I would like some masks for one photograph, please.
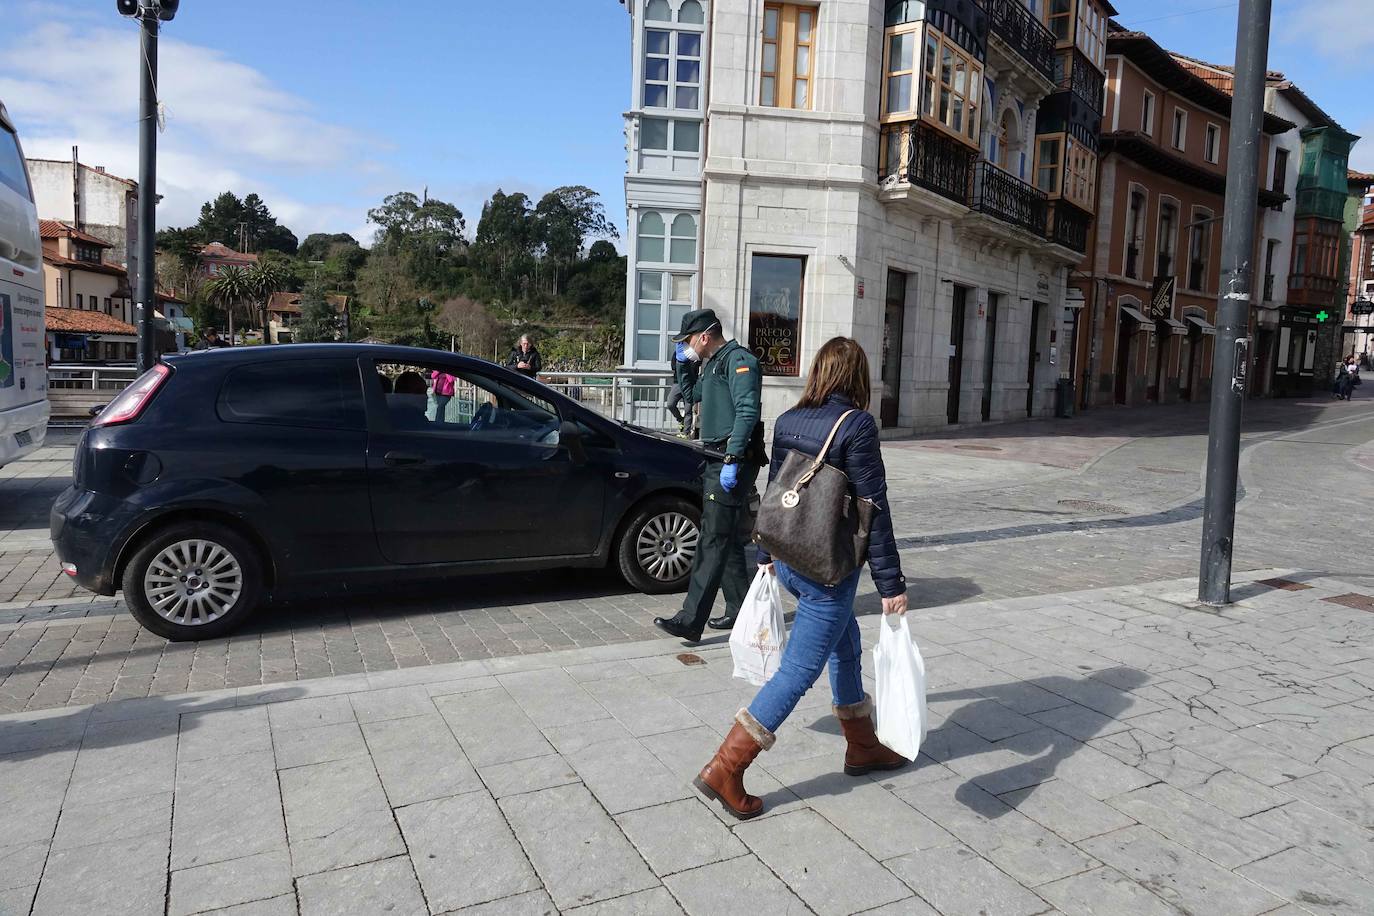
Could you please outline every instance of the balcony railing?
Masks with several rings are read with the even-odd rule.
[[[881,140],[885,151],[885,161],[879,180],[916,185],[965,206],[969,206],[971,177],[977,152],[924,123],[911,122],[883,127]]]
[[[1063,200],[1057,200],[1052,203],[1049,221],[1048,240],[1080,253],[1086,253],[1088,234],[1092,221],[1092,216]]]
[[[1104,77],[1081,52],[1075,50],[1070,52],[1061,52],[1056,59],[1054,78],[1059,90],[1071,91],[1086,103],[1092,111],[1099,115],[1104,111],[1105,81]]]
[[[1309,216],[1338,221],[1343,220],[1347,198],[1346,194],[1339,191],[1308,185],[1305,179],[1300,179],[1296,196],[1296,218]]]
[[[1044,237],[1046,232],[1048,208],[1048,199],[1045,193],[983,159],[975,165],[971,208]]]
[[[991,31],[998,36],[1032,67],[1050,81],[1054,80],[1054,55],[1056,42],[1054,34],[1034,16],[1020,0],[989,0],[986,4],[991,19]]]

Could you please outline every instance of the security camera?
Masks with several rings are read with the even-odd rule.
[[[174,18],[179,6],[179,0],[161,0],[157,2],[159,19],[163,21],[170,21]]]
[[[158,18],[163,21],[169,21],[173,19],[179,7],[179,0],[116,0],[117,11],[125,17],[137,18],[149,12],[155,12]]]
[[[116,4],[119,14],[128,17],[137,17],[140,12],[140,5],[139,0],[116,0]]]

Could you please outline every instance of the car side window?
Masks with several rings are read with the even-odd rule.
[[[218,416],[225,422],[313,428],[365,430],[364,410],[357,364],[350,359],[306,359],[267,362],[234,368],[227,375],[220,392],[217,407]]]
[[[481,374],[462,371],[436,364],[378,365],[377,372],[386,403],[388,420],[393,431],[435,433],[477,441],[505,441],[554,446],[559,442],[560,417],[552,404],[541,398]]]

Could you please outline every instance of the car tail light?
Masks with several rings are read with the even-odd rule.
[[[159,363],[142,375],[119,395],[93,419],[91,426],[95,428],[127,423],[137,419],[171,373],[171,369],[165,364]]]

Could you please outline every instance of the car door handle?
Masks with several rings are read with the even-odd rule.
[[[423,456],[412,453],[396,451],[391,451],[386,453],[383,460],[387,466],[394,467],[425,464],[426,460]]]

